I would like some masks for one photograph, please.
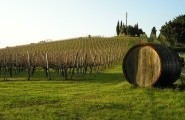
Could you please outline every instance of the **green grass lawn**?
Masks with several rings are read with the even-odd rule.
[[[178,85],[176,85],[172,88],[167,88],[163,89],[157,88],[136,88],[129,84],[125,79],[122,74],[121,65],[117,65],[107,70],[100,74],[95,74],[79,77],[78,79],[68,80],[63,80],[55,79],[48,81],[41,77],[41,79],[29,81],[20,79],[15,80],[1,81],[0,84],[0,120],[59,120],[57,119],[66,120],[74,120],[78,119],[87,120],[125,120],[129,119],[138,120],[181,120],[185,119],[185,86],[181,85],[179,81],[177,81]]]

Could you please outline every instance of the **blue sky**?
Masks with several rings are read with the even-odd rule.
[[[140,28],[141,28],[149,35],[153,26],[157,27],[158,33],[162,25],[171,20],[177,16],[185,13],[185,0],[0,0],[0,48],[8,46],[12,46],[24,44],[33,43],[48,39],[57,40],[76,37],[91,35],[98,35],[107,37],[116,35],[115,28],[118,20],[122,20],[125,24],[125,13],[128,12],[128,24],[134,25],[134,24],[138,23]]]

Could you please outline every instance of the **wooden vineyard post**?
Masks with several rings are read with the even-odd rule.
[[[12,75],[13,70],[13,66],[14,65],[10,64],[9,70],[11,78],[13,77],[13,73]]]
[[[78,54],[77,52],[76,61],[76,69],[78,75],[79,73],[79,63]]]
[[[64,72],[64,66],[63,64],[61,68],[60,69],[60,73],[61,71],[60,76],[62,74],[63,77],[65,77]]]
[[[94,56],[93,60],[93,64],[94,65],[90,66],[90,74],[92,74],[93,68],[96,67],[96,56]]]
[[[102,60],[102,57],[100,55],[99,60],[99,65],[97,66],[96,73],[99,73],[100,68],[102,63],[101,64]]]
[[[84,63],[84,67],[83,74],[86,74],[87,70],[87,52],[85,55]]]
[[[68,78],[68,72],[67,74],[68,70],[68,65],[67,67],[68,63],[68,58],[66,56],[65,61],[64,70],[64,74],[66,81]]]
[[[29,52],[27,52],[27,59],[28,71],[28,80],[30,80],[31,74],[31,70],[30,57]]]
[[[77,52],[75,60],[72,71],[71,80],[73,76],[75,71],[75,66],[78,70],[78,54]]]
[[[33,65],[32,71],[31,74],[32,76],[34,74],[36,67],[36,65]]]
[[[0,62],[0,78],[2,73],[1,70],[2,64]]]
[[[15,71],[15,75],[18,75],[18,57],[16,53],[15,58],[15,68],[16,66]]]
[[[46,63],[46,75],[48,80],[51,80],[49,69],[48,56],[47,52],[45,57]]]
[[[82,74],[83,68],[83,64],[84,66],[83,61],[84,60],[83,55],[80,59],[80,69],[79,73]]]
[[[4,81],[7,80],[7,61],[6,54],[4,54]]]

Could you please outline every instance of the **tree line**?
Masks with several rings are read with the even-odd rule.
[[[150,36],[148,39],[149,42],[155,42],[160,43],[164,45],[178,47],[185,47],[185,15],[180,15],[174,18],[175,19],[168,21],[170,22],[167,22],[161,27],[160,32],[157,38],[156,31],[157,31],[155,27],[152,28]]]
[[[119,36],[126,35],[139,37],[141,34],[145,34],[145,32],[143,32],[143,31],[140,27],[139,29],[138,23],[133,26],[132,25],[128,25],[128,26],[123,23],[122,21],[118,21],[117,23],[116,30],[117,36]]]
[[[116,30],[117,36],[130,35],[128,36],[139,37],[142,35],[146,36],[147,39],[148,37],[148,42],[157,42],[166,45],[176,46],[180,47],[184,47],[185,45],[185,15],[180,15],[176,17],[168,22],[167,22],[163,25],[159,31],[160,32],[158,36],[157,35],[157,31],[155,27],[152,28],[149,38],[141,28],[139,28],[138,23],[134,25],[135,26],[129,25],[127,27],[127,13],[126,15],[126,23],[125,25],[122,21],[118,21],[117,23]]]
[[[169,20],[171,21],[164,23],[166,24],[162,26],[160,31],[160,35],[159,35],[158,39],[164,42],[165,41],[167,41],[171,44],[169,45],[183,47],[185,46],[185,15],[180,15],[178,16],[172,20]]]

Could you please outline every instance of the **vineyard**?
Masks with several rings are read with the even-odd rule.
[[[125,54],[130,47],[138,43],[143,42],[142,38],[136,37],[114,37],[112,38],[83,38],[61,41],[57,41],[42,43],[31,44],[27,45],[0,49],[0,70],[1,74],[0,81],[0,120],[22,120],[26,119],[35,120],[39,119],[55,120],[59,119],[66,120],[82,119],[83,120],[95,119],[99,120],[110,119],[120,120],[124,119],[143,120],[151,120],[155,119],[170,120],[177,120],[185,118],[185,100],[185,88],[179,79],[173,86],[168,88],[139,88],[129,84],[123,75],[122,70],[122,61]],[[182,76],[181,79],[185,79]]]
[[[76,74],[90,74],[93,72],[99,73],[101,70],[105,69],[110,66],[119,61],[122,61],[123,57],[128,49],[129,45],[127,44],[136,44],[141,42],[140,38],[118,37],[108,38],[95,37],[85,38],[78,38],[69,40],[57,41],[41,43],[34,43],[27,45],[13,47],[9,47],[0,49],[0,74],[2,79],[7,81],[8,77],[13,77],[18,75],[22,73],[22,72],[26,72],[29,81],[34,74],[37,69],[43,69],[43,72],[49,81],[51,78],[51,71],[55,71],[60,76],[65,78],[66,80],[70,78],[70,79]],[[132,41],[131,43],[127,40]]]

